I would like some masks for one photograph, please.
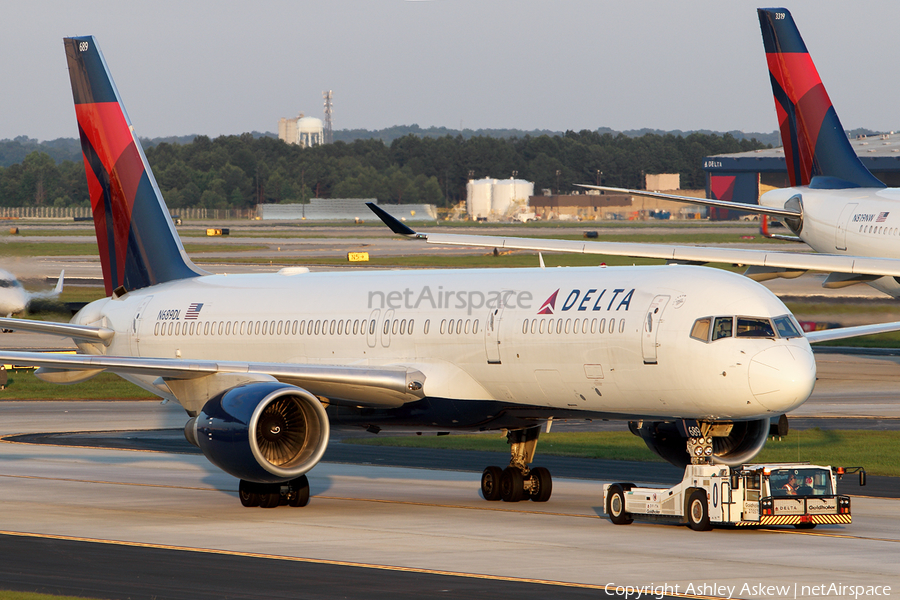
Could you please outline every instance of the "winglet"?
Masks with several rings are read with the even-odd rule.
[[[64,270],[61,270],[61,272],[57,283],[53,291],[53,295],[59,295],[63,291],[64,281]]]
[[[366,204],[379,218],[384,223],[395,233],[406,236],[419,238],[420,237],[426,237],[419,234],[409,227],[388,213],[372,202],[367,202]]]

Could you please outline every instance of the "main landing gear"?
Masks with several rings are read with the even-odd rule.
[[[508,502],[516,502],[528,499],[538,502],[546,502],[550,498],[552,490],[552,481],[550,471],[542,466],[531,469],[527,467],[533,460],[540,430],[540,426],[524,429],[507,431],[507,440],[510,447],[511,457],[509,466],[504,469],[494,466],[487,467],[483,472],[481,483],[482,496],[489,501],[501,500]]]
[[[308,504],[310,496],[308,478],[303,475],[297,478],[284,483],[268,484],[262,484],[240,480],[239,495],[241,503],[244,507],[253,507],[274,508],[284,504],[293,507],[302,507]]]

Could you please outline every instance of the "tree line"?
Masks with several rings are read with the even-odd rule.
[[[215,137],[197,136],[189,143],[158,142],[145,150],[167,204],[172,208],[189,207],[220,208],[248,208],[260,203],[305,202],[314,197],[326,198],[373,197],[384,203],[428,203],[446,207],[464,199],[468,179],[516,177],[534,182],[536,193],[543,189],[566,193],[576,184],[601,182],[613,186],[641,188],[644,174],[679,173],[683,189],[705,187],[702,159],[711,155],[749,151],[766,147],[755,139],[738,139],[730,134],[693,133],[688,135],[648,134],[638,137],[593,131],[569,132],[563,134],[500,138],[487,136],[397,137],[389,145],[378,139],[360,139],[304,149],[270,137],[251,134]],[[18,163],[0,168],[0,206],[77,206],[89,203],[83,161],[57,161],[43,150],[32,150]]]

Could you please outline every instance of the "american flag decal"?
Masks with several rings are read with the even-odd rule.
[[[880,223],[885,221],[889,214],[889,212],[880,212],[876,219],[876,222]]]
[[[199,318],[199,314],[201,309],[202,309],[203,303],[192,303],[189,307],[185,314],[185,320],[195,320]]]

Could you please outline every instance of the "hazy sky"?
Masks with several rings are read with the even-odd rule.
[[[304,114],[322,118],[322,90],[334,90],[334,127],[377,129],[394,125],[568,130],[593,129],[597,127],[771,131],[777,126],[756,13],[757,2],[746,1],[464,0],[391,0],[267,1],[155,0],[151,2],[53,1],[5,2],[0,29],[2,100],[0,139],[24,135],[44,140],[77,135],[61,37],[95,34],[138,134],[147,137],[197,133],[213,136],[251,131],[277,131],[278,118]],[[895,30],[900,23],[900,2],[889,0],[839,4],[806,0],[789,4],[845,128],[900,129],[894,68],[900,59]]]

